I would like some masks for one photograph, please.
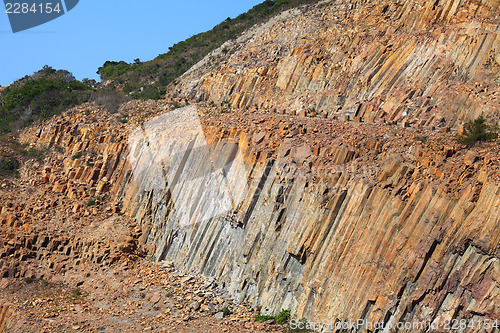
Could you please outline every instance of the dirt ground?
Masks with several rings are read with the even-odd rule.
[[[256,313],[246,304],[237,305],[211,280],[205,278],[177,273],[172,265],[167,263],[152,264],[139,258],[136,262],[128,261],[107,269],[97,270],[93,269],[76,271],[62,277],[54,276],[49,280],[24,278],[20,279],[0,279],[0,304],[9,305],[6,332],[150,332],[198,332],[202,333],[221,332],[285,332],[286,328],[282,325],[266,323],[258,323],[255,319]]]

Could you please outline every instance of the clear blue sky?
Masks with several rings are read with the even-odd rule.
[[[79,80],[85,77],[98,79],[97,70],[106,60],[123,60],[130,63],[137,58],[146,61],[168,51],[168,47],[193,35],[210,29],[228,17],[234,18],[264,0],[221,0],[207,1],[185,0],[181,1],[159,0],[80,0],[79,4],[72,10],[59,18],[40,26],[22,32],[12,33],[4,5],[0,3],[0,85],[5,86],[22,77],[38,70],[46,64],[55,68],[70,70]]]

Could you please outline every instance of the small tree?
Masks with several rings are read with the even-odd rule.
[[[497,136],[491,131],[495,128],[485,123],[487,122],[482,115],[474,120],[469,121],[464,124],[464,131],[457,139],[458,142],[463,144],[470,145],[478,141],[488,141],[493,139]]]

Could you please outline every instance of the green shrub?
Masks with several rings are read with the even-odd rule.
[[[96,205],[96,200],[94,199],[90,199],[87,203],[87,207],[90,207]]]
[[[488,141],[494,139],[496,135],[492,130],[496,129],[488,124],[482,115],[474,120],[468,122],[464,124],[464,131],[457,139],[458,142],[463,144],[470,145],[480,141]]]
[[[280,324],[284,324],[288,323],[288,322],[290,318],[291,311],[290,310],[286,310],[282,309],[282,310],[276,317],[276,322]]]
[[[225,315],[223,316],[228,316],[232,314],[233,312],[226,307],[225,307],[220,311]]]
[[[72,159],[75,160],[80,158],[84,155],[83,154],[82,152],[78,152],[72,156]]]
[[[18,170],[19,166],[20,168],[20,163],[16,158],[12,157],[6,157],[8,158],[4,158],[0,159],[0,170],[4,172],[13,173]]]
[[[99,74],[102,80],[108,80],[114,78],[115,78],[126,73],[135,67],[134,66],[134,65],[126,63],[125,61],[118,61],[120,62],[112,61],[106,61],[103,65],[103,66],[98,68],[97,74]]]

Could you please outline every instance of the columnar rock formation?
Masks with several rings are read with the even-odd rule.
[[[4,328],[7,326],[10,312],[10,307],[7,305],[0,305],[0,332],[3,332]]]
[[[184,271],[195,271],[215,278],[240,300],[247,300],[264,313],[275,313],[290,307],[297,318],[344,320],[366,319],[374,322],[423,321],[443,324],[453,318],[495,319],[499,317],[500,223],[499,153],[495,143],[477,149],[467,149],[457,144],[449,133],[410,130],[394,126],[340,122],[332,120],[259,114],[218,113],[217,109],[201,107],[199,114],[205,150],[197,146],[197,135],[179,145],[193,145],[173,155],[164,143],[170,140],[148,125],[162,118],[153,118],[137,128],[143,108],[154,114],[163,113],[167,106],[148,102],[143,106],[133,101],[129,118],[129,137],[116,125],[109,129],[100,122],[73,126],[84,119],[81,113],[26,132],[23,139],[41,146],[60,144],[73,153],[83,153],[80,159],[66,158],[58,169],[67,181],[88,185],[92,191],[103,193],[114,210],[136,219],[141,228],[139,242],[154,260],[171,260]],[[208,170],[218,171],[225,177],[232,200],[227,208],[215,209],[223,201],[210,190],[209,182],[214,179]],[[140,155],[149,156],[148,172],[134,164]],[[137,133],[144,136],[144,145],[130,144]],[[62,194],[71,194],[71,186],[62,185]],[[237,183],[229,175],[240,167]],[[82,166],[83,161],[92,157],[93,166]],[[199,178],[208,185],[200,187]],[[182,108],[178,114],[189,112]]]
[[[190,72],[172,92],[194,99],[198,98],[217,103],[228,102],[231,106],[241,108],[258,108],[293,114],[355,117],[370,122],[399,122],[411,126],[457,127],[466,120],[475,118],[483,113],[494,122],[498,122],[498,111],[500,107],[500,36],[500,4],[498,0],[478,1],[466,0],[418,1],[414,0],[392,1],[334,1],[321,1],[313,10],[304,10],[304,14],[279,22],[255,37],[216,67]]]
[[[125,259],[131,251],[142,252],[154,261],[172,261],[181,271],[200,273],[217,279],[239,301],[248,301],[264,314],[276,314],[282,309],[291,309],[293,316],[318,321],[423,322],[442,326],[451,319],[492,320],[500,318],[500,158],[498,140],[471,147],[459,146],[451,129],[460,128],[465,120],[484,114],[489,122],[498,122],[500,109],[499,0],[326,1],[285,14],[263,28],[253,30],[251,40],[219,64],[206,62],[187,73],[170,92],[178,100],[132,101],[120,107],[118,118],[95,106],[84,105],[22,132],[22,142],[50,150],[45,160],[27,163],[21,171],[22,186],[1,184],[0,225],[7,230],[0,238],[0,278],[60,275],[79,265],[107,266]],[[195,105],[173,111],[175,105],[193,98]],[[7,306],[0,307],[0,328],[6,321]],[[426,331],[415,327],[397,331]],[[479,324],[469,330],[481,332]]]

